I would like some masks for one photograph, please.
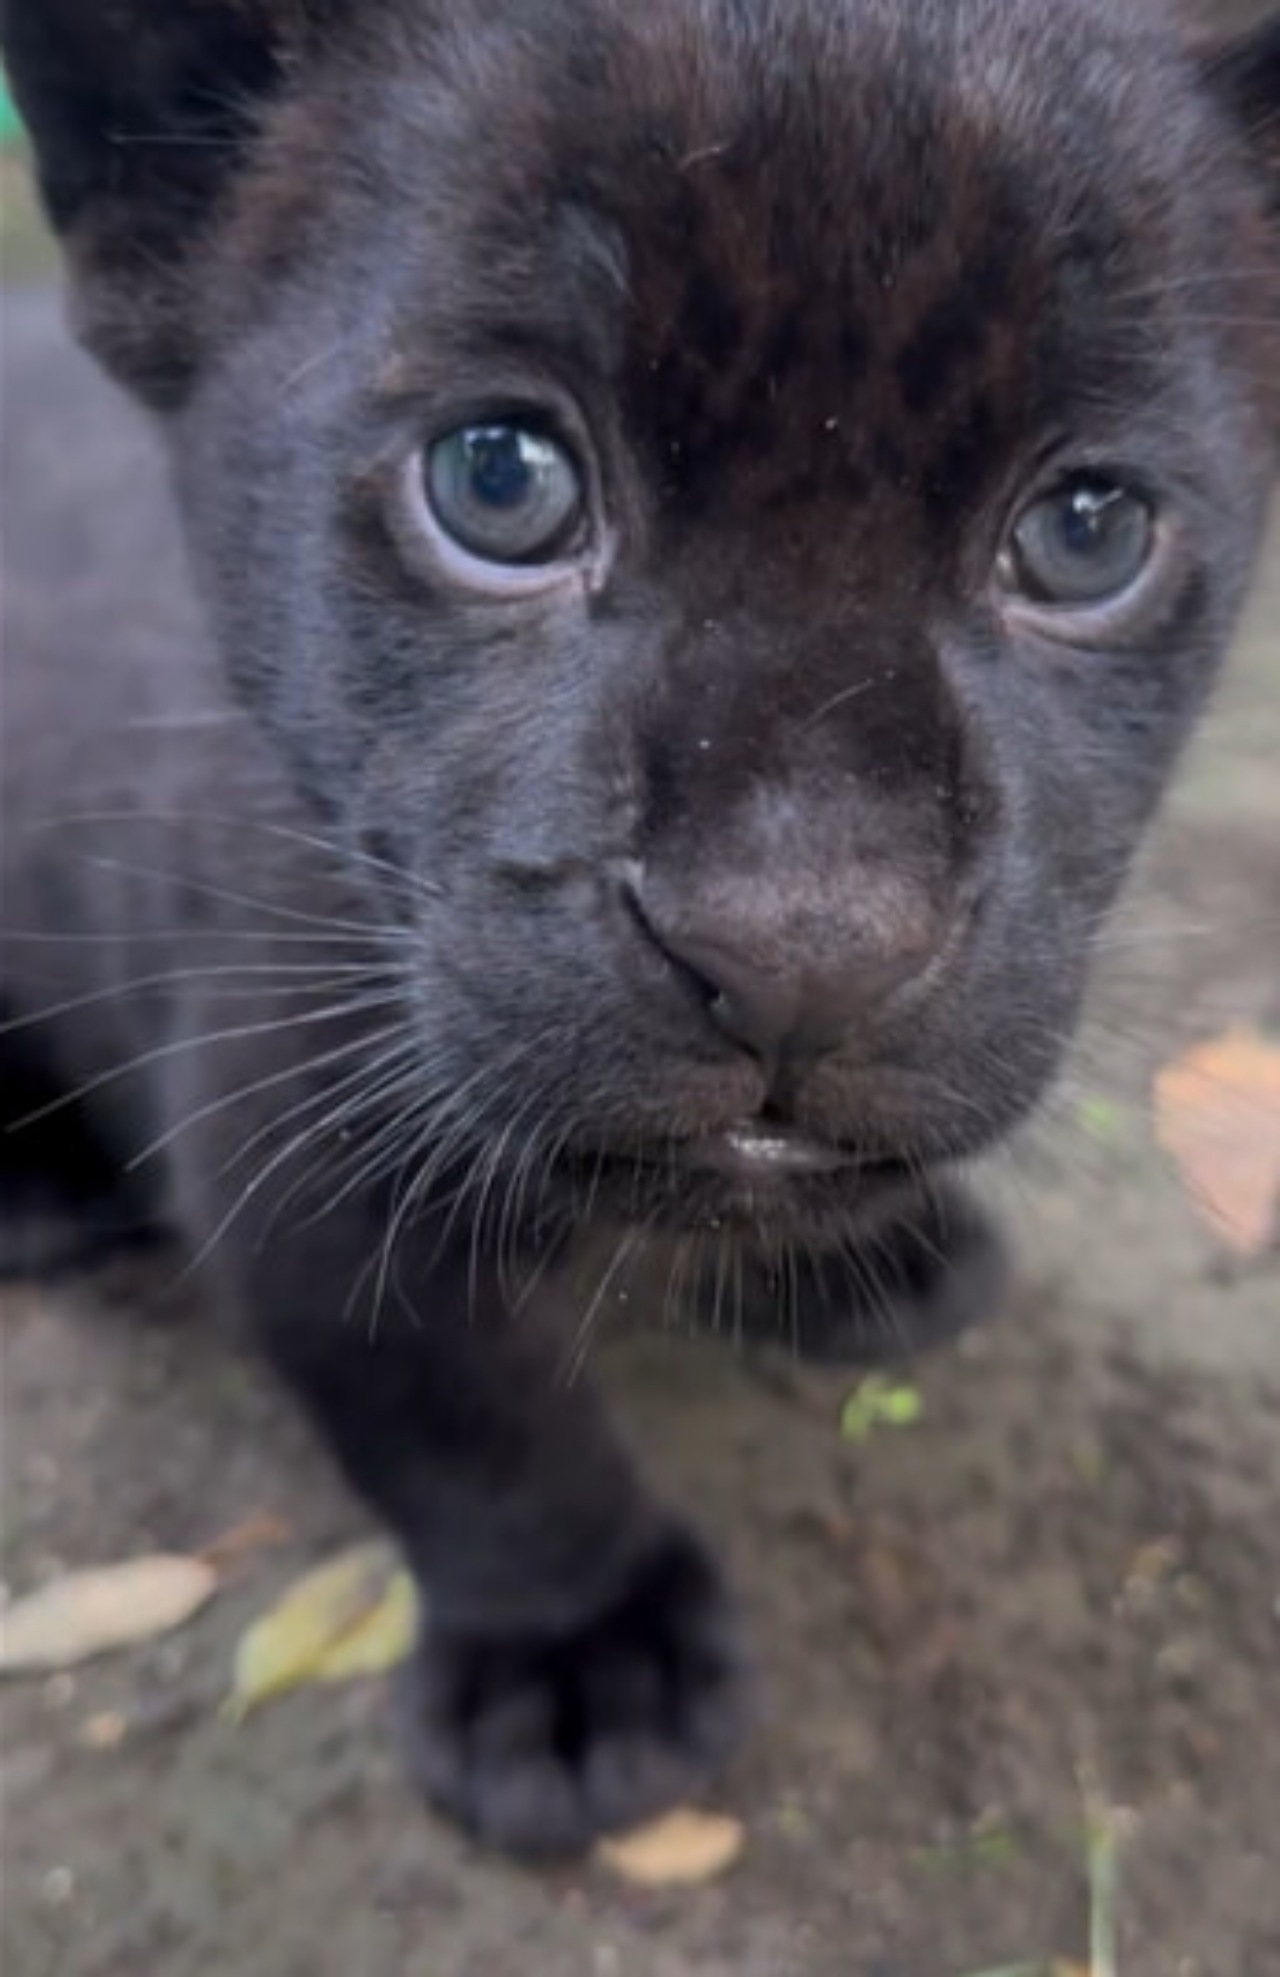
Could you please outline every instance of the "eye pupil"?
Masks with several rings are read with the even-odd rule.
[[[535,472],[522,443],[532,437],[511,426],[469,428],[461,439],[467,456],[471,491],[479,502],[497,508],[510,508],[527,498]]]
[[[514,419],[494,420],[458,428],[432,443],[424,458],[424,488],[433,520],[454,543],[483,560],[503,566],[554,562],[565,554],[584,506],[581,476],[567,449],[547,434]]]
[[[1102,491],[1088,486],[1082,486],[1072,490],[1063,508],[1063,534],[1065,544],[1073,554],[1086,556],[1092,553],[1105,538],[1109,514],[1116,501],[1121,498],[1119,489]]]

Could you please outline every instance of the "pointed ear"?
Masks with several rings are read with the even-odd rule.
[[[14,94],[34,143],[40,187],[48,215],[67,249],[77,326],[83,339],[122,380],[156,405],[181,399],[198,357],[202,329],[192,303],[190,273],[268,105],[285,85],[290,63],[333,0],[69,0],[0,0],[0,44]]]
[[[1245,34],[1203,54],[1203,68],[1212,92],[1227,108],[1255,158],[1265,200],[1280,229],[1280,12]]]

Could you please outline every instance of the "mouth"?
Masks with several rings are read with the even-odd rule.
[[[880,1157],[814,1136],[796,1127],[765,1118],[740,1121],[713,1132],[582,1155],[573,1164],[589,1187],[591,1198],[624,1203],[631,1214],[643,1215],[652,1211],[659,1223],[675,1226],[770,1225],[802,1231],[816,1214],[823,1221],[856,1217],[890,1193],[911,1184],[915,1170],[902,1158]]]
[[[717,1174],[731,1180],[768,1184],[796,1178],[834,1174],[864,1165],[848,1149],[812,1138],[798,1130],[761,1120],[743,1122],[707,1136],[680,1143],[673,1151],[677,1165]]]

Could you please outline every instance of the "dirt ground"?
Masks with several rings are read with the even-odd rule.
[[[1001,1321],[918,1371],[924,1418],[851,1447],[837,1427],[849,1379],[662,1337],[627,1339],[604,1353],[611,1384],[655,1470],[721,1540],[754,1621],[764,1720],[715,1800],[746,1824],[744,1857],[724,1880],[698,1890],[642,1894],[595,1866],[534,1876],[484,1857],[420,1810],[400,1776],[384,1690],[375,1682],[284,1698],[236,1730],[218,1715],[240,1629],[295,1573],[362,1530],[360,1517],[270,1384],[195,1325],[169,1262],[8,1291],[3,1319],[5,1581],[19,1591],[70,1565],[200,1545],[253,1512],[275,1512],[292,1536],[243,1560],[219,1600],[170,1641],[3,1692],[4,1969],[8,1977],[981,1977],[1089,1954],[1082,1771],[1091,1775],[1121,1837],[1119,1977],[1265,1977],[1280,1971],[1280,1257],[1226,1266],[1155,1146],[1146,1101],[1153,1069],[1184,1043],[1245,1018],[1280,1027],[1280,537],[1235,669],[1109,949],[1087,1034],[1051,1117],[992,1169],[991,1188],[1016,1208],[1023,1238],[1019,1289]]]

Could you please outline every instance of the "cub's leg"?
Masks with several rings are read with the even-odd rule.
[[[680,1799],[732,1743],[740,1684],[734,1626],[717,1571],[697,1537],[647,1495],[586,1385],[568,1380],[548,1290],[514,1310],[498,1266],[473,1253],[468,1231],[447,1237],[434,1217],[407,1221],[381,1267],[391,1205],[371,1190],[338,1200],[344,1169],[314,1173],[298,1196],[299,1174],[317,1154],[280,1159],[268,1120],[251,1189],[239,1154],[264,1125],[254,1111],[188,1084],[179,1111],[190,1123],[173,1141],[173,1178],[179,1216],[223,1293],[248,1320],[269,1360],[302,1402],[351,1483],[396,1536],[421,1587],[427,1616],[411,1685],[411,1759],[429,1797],[485,1840],[525,1854],[569,1852]],[[217,1071],[238,1090],[255,1082],[253,1069],[221,1059]],[[332,1208],[307,1220],[331,1193]]]

